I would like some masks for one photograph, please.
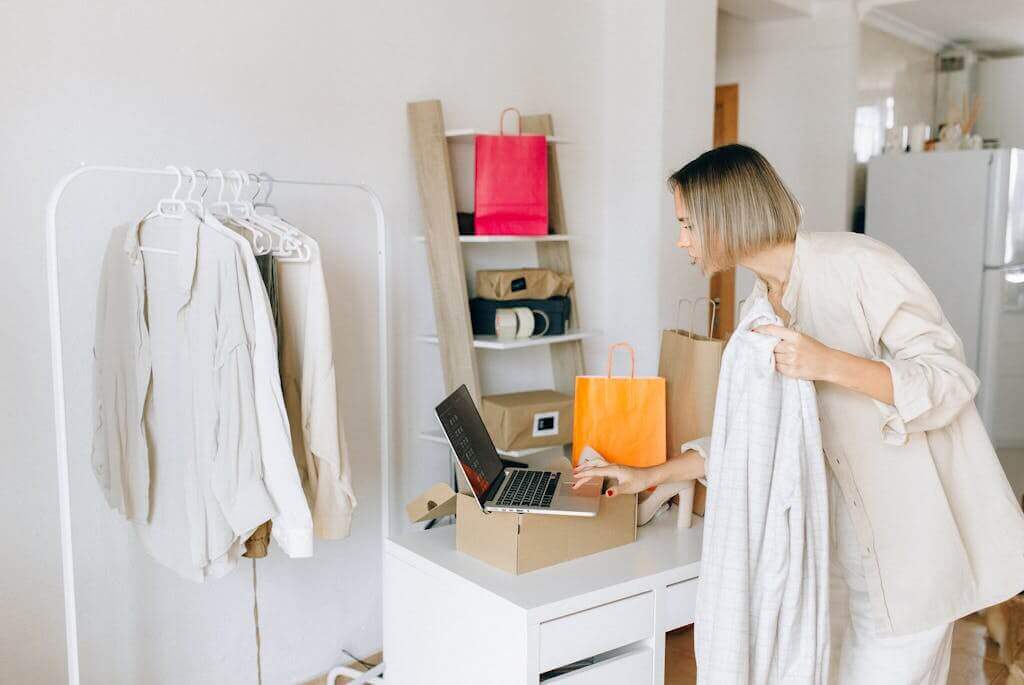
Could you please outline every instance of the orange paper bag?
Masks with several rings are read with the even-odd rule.
[[[666,381],[660,377],[635,377],[635,352],[627,343],[617,343],[609,349],[607,374],[603,376],[580,376],[576,377],[573,437],[573,465],[577,464],[584,447],[591,446],[609,462],[632,466],[645,467],[663,463],[666,459]],[[614,351],[618,348],[628,349],[632,365],[630,375],[625,377],[612,377],[612,362]]]

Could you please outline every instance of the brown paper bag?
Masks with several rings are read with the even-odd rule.
[[[669,457],[678,454],[683,443],[711,434],[720,367],[724,341],[693,333],[697,305],[702,301],[708,302],[712,310],[709,332],[713,330],[717,305],[707,298],[699,298],[695,301],[680,300],[677,309],[677,328],[663,331],[660,351],[658,375],[666,379],[667,417],[667,444]],[[691,304],[691,322],[688,330],[681,328],[678,314],[684,302]],[[694,513],[704,513],[704,487],[698,483],[694,498]]]

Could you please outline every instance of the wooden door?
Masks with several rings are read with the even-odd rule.
[[[714,147],[730,144],[738,141],[738,84],[716,86],[715,96],[713,140]],[[709,289],[709,297],[718,302],[718,310],[713,333],[714,337],[725,338],[733,331],[735,324],[735,269],[730,269],[712,276]]]
[[[717,313],[711,335],[724,340],[735,328],[735,268],[714,274],[711,278],[709,288],[709,297],[718,303]],[[738,141],[738,84],[716,86],[713,137],[714,147],[730,144]],[[698,483],[695,491],[693,508],[695,513],[704,515],[706,499],[706,489]],[[707,323],[711,329],[711,320]]]

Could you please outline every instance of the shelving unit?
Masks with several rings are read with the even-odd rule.
[[[477,349],[504,350],[518,349],[580,341],[594,334],[587,331],[575,331],[571,330],[563,335],[544,336],[535,338],[508,340],[501,340],[492,335],[482,335],[474,336],[472,340],[473,347]],[[439,344],[440,340],[438,335],[423,335],[417,337],[418,341],[431,344]]]
[[[494,133],[480,131],[473,129],[454,129],[445,131],[445,136],[450,142],[459,143],[473,143],[477,135],[494,135]],[[551,135],[546,135],[546,141],[550,144],[565,144],[570,142],[566,139]],[[523,130],[524,133],[540,133],[540,131],[529,131],[524,125]]]
[[[561,449],[562,446],[551,446],[553,447],[534,448],[519,450],[497,450],[500,456],[510,459],[524,459],[540,453],[555,449]],[[435,443],[446,446],[448,445],[447,441],[440,430],[428,430],[420,433],[420,438],[426,441]]]
[[[452,143],[472,143],[481,132],[473,129],[446,130],[440,100],[408,103],[408,116],[426,228],[423,240],[426,246],[433,296],[437,333],[417,337],[422,342],[439,345],[446,389],[449,393],[464,383],[479,407],[481,396],[476,350],[510,350],[540,346],[549,347],[555,390],[572,396],[576,376],[584,374],[582,340],[593,333],[580,328],[578,300],[575,289],[568,294],[572,302],[568,332],[563,335],[500,342],[495,336],[473,336],[468,303],[469,299],[462,248],[466,245],[490,245],[535,244],[538,266],[571,275],[570,238],[567,234],[556,147],[569,141],[555,136],[550,114],[522,116],[521,132],[546,136],[548,144],[549,221],[553,232],[546,236],[529,237],[507,236],[460,236],[458,230],[453,176],[448,145]],[[426,431],[420,435],[425,439],[444,443],[439,432]],[[508,456],[524,456],[518,453],[504,453]]]

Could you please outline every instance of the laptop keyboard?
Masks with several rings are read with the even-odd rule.
[[[556,492],[560,478],[561,473],[555,472],[524,470],[512,470],[509,476],[509,484],[504,490],[499,500],[494,503],[498,506],[515,506],[549,507]]]

